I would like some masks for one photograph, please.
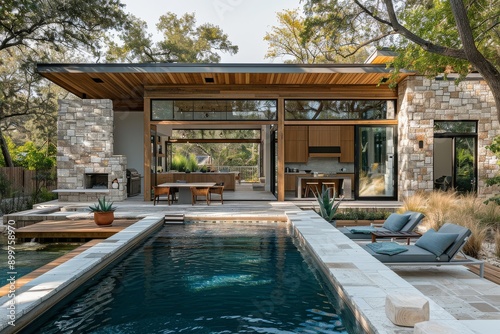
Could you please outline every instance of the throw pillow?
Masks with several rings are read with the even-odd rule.
[[[452,245],[458,236],[458,234],[450,233],[439,233],[432,229],[430,229],[420,237],[414,245],[429,251],[438,256],[442,255],[449,246]]]
[[[410,217],[410,215],[392,213],[386,220],[382,226],[382,227],[392,231],[397,232],[401,230],[408,221]]]
[[[370,243],[366,245],[369,248],[376,253],[393,256],[400,253],[408,251],[408,248],[404,246],[398,244],[394,242],[377,242],[373,243]]]

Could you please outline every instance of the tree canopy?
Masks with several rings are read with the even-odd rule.
[[[208,23],[196,26],[195,15],[186,13],[181,17],[169,12],[159,17],[159,22],[156,27],[164,39],[154,43],[152,34],[147,32],[147,23],[135,17],[129,28],[121,33],[119,42],[111,40],[109,42],[109,49],[106,57],[107,61],[114,62],[175,62],[198,63],[202,62],[217,63],[221,60],[220,52],[226,52],[230,54],[238,53],[238,47],[233,45],[219,27]]]
[[[352,52],[369,45],[392,48],[398,55],[393,65],[396,72],[403,67],[427,75],[454,72],[458,73],[463,77],[471,72],[478,71],[490,86],[500,118],[500,50],[499,46],[500,36],[500,0],[384,0],[380,1],[358,0],[306,0],[304,8],[307,15],[306,24],[306,37],[318,29],[332,32],[324,37],[338,42],[338,53],[349,54],[348,47],[355,47]]]
[[[207,23],[197,27],[194,14],[187,14],[179,18],[175,14],[167,13],[161,17],[157,27],[162,32],[163,40],[154,42],[145,22],[124,12],[125,6],[118,0],[42,0],[38,1],[26,0],[0,0],[0,148],[5,166],[12,166],[17,162],[11,157],[5,136],[7,132],[17,146],[31,140],[38,146],[55,141],[56,131],[57,99],[65,97],[68,93],[41,78],[35,71],[34,63],[46,61],[80,62],[84,59],[98,62],[104,60],[109,62],[124,61],[153,62],[220,62],[219,52],[237,53],[238,47],[233,45],[219,27]]]
[[[327,30],[322,27],[316,27],[317,29],[312,29],[306,30],[305,17],[299,13],[298,9],[286,10],[277,14],[278,22],[279,25],[271,27],[271,32],[266,33],[264,39],[269,44],[266,58],[274,59],[280,57],[286,58],[285,63],[300,63],[304,64],[323,63],[347,63],[359,62],[365,59],[369,54],[365,51],[353,52],[355,45],[345,46],[345,52],[339,52],[339,45],[344,44],[336,39],[324,38],[330,34]]]
[[[42,44],[49,44],[54,47],[64,46],[74,48],[88,47],[91,52],[101,48],[100,42],[105,34],[110,31],[123,29],[128,23],[127,14],[123,11],[124,5],[118,0],[88,0],[84,1],[76,0],[41,0],[37,1],[27,0],[0,0],[0,51],[13,47],[24,46],[38,51]]]

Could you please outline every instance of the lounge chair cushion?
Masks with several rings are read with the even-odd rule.
[[[393,242],[374,242],[376,243],[371,243],[366,245],[367,247],[371,249],[375,252],[379,254],[394,255],[404,252],[408,251],[408,248],[397,243]]]
[[[433,229],[430,229],[421,236],[414,245],[421,248],[422,248],[431,252],[439,257],[454,243],[458,236],[458,233],[449,233],[437,232]]]
[[[371,234],[371,232],[377,231],[377,229],[371,226],[355,226],[347,229],[354,234],[360,233],[361,234]]]
[[[389,255],[377,253],[370,249],[367,244],[362,246],[367,252],[382,262],[393,263],[400,263],[423,262],[448,262],[449,260],[448,256],[445,254],[439,257],[435,257],[437,256],[431,252],[419,247],[412,245],[404,246],[407,250],[407,251],[394,255]]]
[[[341,227],[337,229],[344,234],[346,236],[351,239],[360,240],[370,240],[371,238],[371,232],[367,233],[359,233],[363,228],[364,231],[368,231],[366,230],[373,227],[367,226],[353,226],[349,227]],[[375,230],[378,231],[383,231],[390,232],[390,231],[384,228],[380,227],[376,227]],[[351,229],[358,230],[358,233],[352,233]]]
[[[407,223],[410,217],[410,215],[406,214],[402,214],[392,213],[385,221],[383,225],[381,226],[389,230],[396,232],[400,231]]]

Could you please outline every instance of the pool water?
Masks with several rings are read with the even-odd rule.
[[[19,278],[47,264],[71,251],[81,245],[80,243],[66,243],[42,244],[34,242],[18,243],[14,245],[15,250],[15,267],[16,277]],[[7,284],[7,279],[11,276],[6,273],[10,272],[8,262],[7,240],[4,235],[0,240],[1,255],[0,258],[0,286]]]
[[[319,281],[304,257],[297,249],[289,235],[285,223],[266,222],[198,222],[181,225],[166,226],[89,286],[43,325],[37,326],[40,333],[356,333],[356,330],[346,330],[346,326],[352,326],[352,319],[345,322],[333,305],[337,303]]]

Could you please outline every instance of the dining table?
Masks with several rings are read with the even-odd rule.
[[[165,183],[158,184],[158,187],[164,187],[177,188],[179,189],[177,203],[180,204],[191,204],[192,202],[191,192],[190,187],[203,188],[209,188],[215,186],[216,182],[167,182]]]

